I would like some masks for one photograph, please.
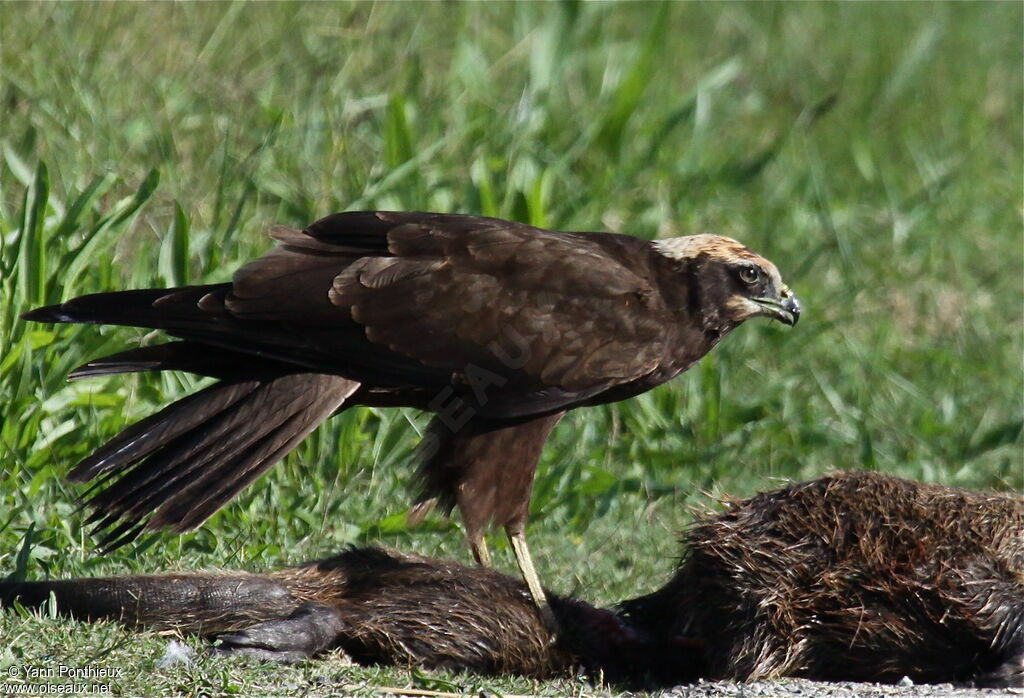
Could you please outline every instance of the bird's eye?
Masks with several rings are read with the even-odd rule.
[[[739,270],[739,277],[744,283],[753,284],[759,280],[760,276],[760,271],[755,267],[744,267]]]

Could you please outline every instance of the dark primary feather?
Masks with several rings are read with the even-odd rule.
[[[236,353],[190,342],[179,341],[135,348],[90,361],[72,371],[68,376],[69,381],[101,376],[148,371],[182,371],[222,379],[244,372],[254,373],[259,371],[260,360],[256,357],[240,356]],[[264,362],[266,371],[271,371],[275,362]]]

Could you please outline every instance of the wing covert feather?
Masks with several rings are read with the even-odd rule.
[[[495,410],[537,411],[564,405],[643,376],[659,367],[672,319],[660,294],[653,290],[642,253],[623,260],[621,241],[608,244],[609,236],[557,232],[490,218],[424,213],[356,212],[331,215],[302,231],[278,227],[272,232],[279,246],[239,269],[228,292],[204,300],[204,308],[245,330],[241,349],[287,359],[293,350],[303,363],[336,370],[345,377],[372,385],[400,385],[437,390],[448,384],[465,384],[467,367],[484,369],[496,377],[491,386]]]
[[[657,296],[646,279],[632,271],[585,235],[542,230],[528,226],[468,217],[440,217],[420,222],[403,221],[388,232],[388,248],[393,258],[365,257],[356,260],[334,278],[329,298],[337,306],[350,309],[352,319],[366,327],[367,338],[402,354],[459,375],[470,364],[493,371],[516,387],[557,385],[569,391],[587,391],[604,384],[612,385],[644,375],[655,368],[663,352],[664,316]]]

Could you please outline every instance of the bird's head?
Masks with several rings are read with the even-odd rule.
[[[787,325],[794,326],[800,317],[801,306],[798,300],[784,283],[778,270],[774,264],[731,238],[706,234],[666,239],[654,242],[656,249],[665,256],[687,267],[687,274],[690,280],[689,297],[691,303],[696,303],[707,327],[735,326],[753,317],[763,316],[776,319]]]

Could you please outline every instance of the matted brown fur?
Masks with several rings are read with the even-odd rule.
[[[519,674],[550,678],[579,662],[539,621],[536,609],[522,582],[495,571],[389,550],[366,548],[353,550],[328,559],[273,573],[298,599],[324,604],[338,610],[345,625],[337,644],[357,661],[437,668],[468,668],[486,674]]]
[[[636,623],[662,636],[664,646],[688,638],[703,645],[706,659],[701,676],[749,681],[784,677],[891,682],[906,676],[917,682],[1021,683],[1024,657],[1024,498],[1017,495],[978,493],[909,481],[878,473],[849,472],[798,484],[730,504],[724,513],[697,521],[684,537],[684,556],[676,576],[657,593],[622,605]]]
[[[585,670],[625,684],[670,685],[705,678],[748,680],[788,677],[891,682],[908,676],[918,683],[952,682],[986,686],[1020,686],[1024,668],[1024,499],[1020,495],[975,493],[862,472],[844,473],[794,485],[729,504],[723,513],[701,518],[684,535],[684,555],[675,576],[657,592],[621,604],[617,613],[552,594],[551,605],[564,631],[555,639],[544,627],[522,582],[494,571],[379,548],[354,549],[328,559],[262,575],[208,574],[89,579],[0,585],[0,602],[19,596],[25,603],[42,603],[53,590],[64,612],[88,618],[102,617],[213,634],[241,630],[221,638],[227,648],[272,658],[293,659],[340,647],[360,662],[461,669],[490,674],[516,674],[544,678]],[[305,644],[290,644],[298,631]]]

